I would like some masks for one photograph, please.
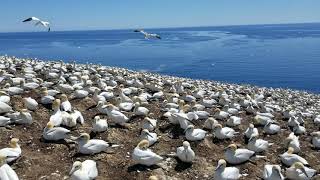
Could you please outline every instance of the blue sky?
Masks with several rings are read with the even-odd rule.
[[[122,29],[144,27],[142,28],[163,27],[211,26],[220,25],[257,24],[288,23],[320,22],[320,14],[319,10],[320,4],[320,0],[0,0],[0,16],[2,20],[0,27],[0,32],[23,31],[37,31],[42,29],[21,22],[25,17],[35,16],[51,22],[52,26],[52,30],[78,30],[101,29]]]

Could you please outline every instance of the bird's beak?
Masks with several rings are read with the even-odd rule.
[[[79,138],[80,137],[71,136],[70,139],[74,141],[78,140]]]
[[[70,172],[69,171],[69,176],[70,176],[74,173],[75,169],[73,166]]]
[[[310,178],[309,177],[304,167],[302,169],[301,167],[301,171],[306,175],[306,177]]]
[[[227,147],[225,148],[223,149],[226,150],[227,150],[231,147]]]
[[[149,133],[147,133],[148,136],[152,138],[154,137]]]
[[[218,164],[216,168],[215,167],[215,171],[220,168],[221,164]]]

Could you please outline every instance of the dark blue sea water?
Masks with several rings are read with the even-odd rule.
[[[316,92],[320,92],[320,24],[313,24],[256,25],[238,26],[158,29],[146,30],[161,34],[163,40],[145,40],[142,35],[131,30],[85,31],[17,33],[0,33],[0,55],[7,54],[22,57],[30,57],[48,59],[62,59],[66,61],[75,60],[82,63],[89,62],[113,66],[118,66],[138,70],[150,71],[158,73],[201,79],[207,79],[238,83],[247,83],[260,86],[291,88]]]

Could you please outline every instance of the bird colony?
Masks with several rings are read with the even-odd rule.
[[[320,114],[320,95],[285,89],[262,88],[245,85],[239,85],[166,76],[92,64],[65,63],[61,61],[42,61],[35,59],[22,59],[14,57],[0,56],[0,180],[35,179],[68,179],[79,180],[102,179],[148,179],[152,180],[191,179],[213,179],[218,180],[251,179],[279,180],[286,179],[298,180],[317,179],[320,168]]]

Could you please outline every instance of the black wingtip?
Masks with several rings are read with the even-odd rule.
[[[32,20],[32,18],[29,18],[22,21],[23,22],[27,22]]]
[[[48,32],[52,31],[51,30],[50,26],[48,29]]]
[[[134,30],[134,32],[139,32],[139,30]]]

